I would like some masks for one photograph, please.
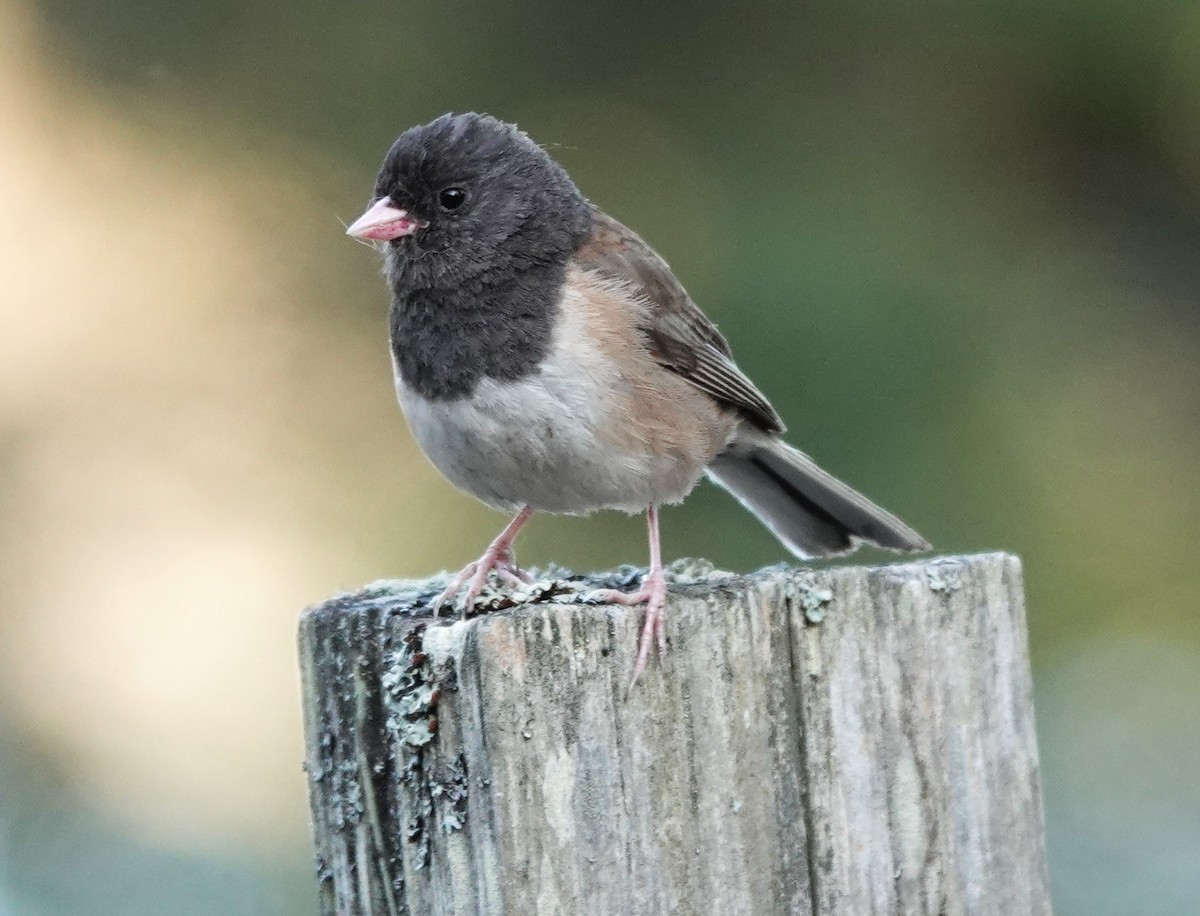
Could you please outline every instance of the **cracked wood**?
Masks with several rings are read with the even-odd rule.
[[[1039,914],[1050,913],[1020,567],[1015,557],[992,554],[873,568],[841,567],[811,571],[777,566],[749,576],[693,575],[672,586],[668,619],[671,653],[625,698],[641,611],[580,604],[574,591],[615,581],[555,580],[530,589],[522,606],[495,595],[486,600],[502,609],[467,620],[430,618],[424,607],[442,581],[381,583],[307,611],[300,628],[308,771],[323,914],[748,914]]]

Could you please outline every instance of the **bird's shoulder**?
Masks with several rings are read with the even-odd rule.
[[[597,209],[593,213],[591,230],[575,253],[575,264],[584,270],[632,287],[647,302],[650,319],[668,326],[675,324],[689,331],[689,335],[703,340],[727,356],[731,355],[729,345],[715,326],[692,300],[665,260],[637,234],[614,218]]]
[[[572,257],[572,264],[578,270],[629,291],[642,302],[640,330],[651,353],[662,366],[682,376],[721,403],[727,405],[767,432],[783,432],[784,424],[770,403],[733,361],[730,346],[714,324],[694,302],[664,259],[643,239],[619,221],[595,207],[590,230]]]

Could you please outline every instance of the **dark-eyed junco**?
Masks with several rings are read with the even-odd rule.
[[[477,561],[464,568],[438,600],[440,606],[466,586],[465,601],[474,600],[492,572],[508,582],[523,580],[511,549],[518,532],[535,512],[585,514],[602,508],[648,513],[650,568],[639,590],[605,592],[603,600],[647,606],[633,679],[644,670],[652,643],[664,652],[666,587],[659,543],[657,506],[681,501],[705,474],[732,494],[800,558],[852,551],[860,540],[896,550],[919,551],[930,546],[914,530],[817,466],[810,458],[780,440],[785,426],[769,402],[734,363],[728,344],[658,255],[638,236],[588,201],[560,166],[523,132],[488,115],[447,115],[403,133],[385,157],[368,210],[346,230],[350,236],[381,242],[392,296],[390,329],[397,395],[414,435],[433,464],[457,487],[516,516]]]

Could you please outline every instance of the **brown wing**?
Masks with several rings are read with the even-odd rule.
[[[782,433],[785,425],[766,398],[734,363],[729,346],[715,326],[691,299],[665,262],[639,237],[625,226],[596,209],[592,231],[574,258],[579,267],[638,290],[650,306],[643,330],[648,348],[659,364],[677,373],[718,401],[738,411],[743,417],[768,433]]]

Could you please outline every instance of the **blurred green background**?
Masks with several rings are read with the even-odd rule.
[[[448,110],[483,109],[518,122],[565,164],[587,195],[652,241],[731,340],[740,362],[781,409],[795,443],[917,527],[944,552],[1005,548],[1025,559],[1053,887],[1060,915],[1200,913],[1200,372],[1200,7],[1192,0],[991,0],[729,4],[262,2],[0,0],[0,493],[0,914],[300,914],[314,910],[292,631],[298,609],[342,587],[462,565],[503,521],[447,486],[416,452],[393,401],[385,335],[386,296],[373,255],[341,234],[366,201],[379,160],[398,131]],[[724,495],[706,486],[664,516],[665,550],[744,570],[784,558],[774,541]],[[617,515],[535,521],[522,543],[522,561],[592,568],[645,559],[642,522]]]

